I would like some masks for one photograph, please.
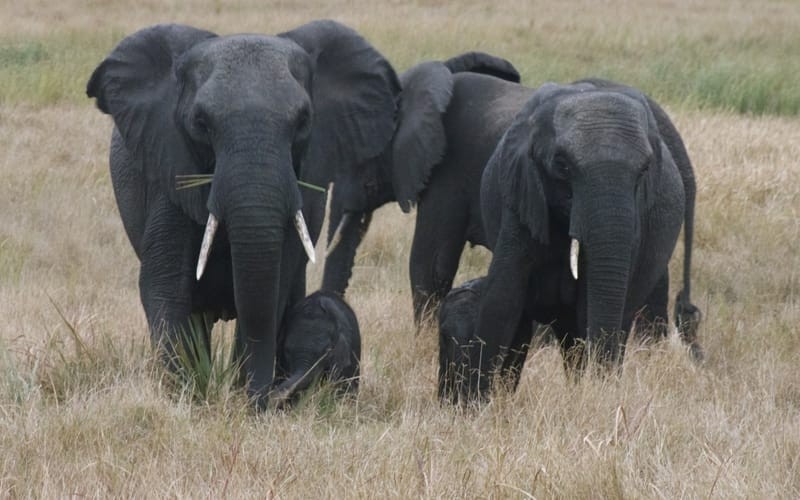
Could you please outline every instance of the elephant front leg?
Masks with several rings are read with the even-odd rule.
[[[501,380],[505,383],[510,392],[515,392],[519,384],[524,366],[526,360],[533,334],[533,320],[524,314],[520,319],[513,341],[510,346],[501,353],[503,361],[500,373]]]
[[[486,280],[486,287],[481,298],[475,335],[481,344],[481,348],[471,353],[469,383],[466,388],[465,399],[486,398],[491,388],[491,380],[498,368],[502,369],[503,359],[501,355],[514,345],[517,338],[523,340],[524,336],[518,337],[523,321],[523,312],[527,299],[528,283],[533,265],[529,239],[511,214],[505,213]],[[509,369],[515,365],[511,362]]]
[[[152,344],[158,351],[165,365],[174,372],[181,368],[182,361],[191,360],[196,361],[202,358],[210,359],[210,332],[213,320],[202,313],[192,314],[192,295],[195,285],[193,263],[196,257],[194,253],[196,235],[191,222],[165,198],[153,200],[155,207],[151,210],[141,249],[141,263],[139,280],[140,296],[148,322]]]

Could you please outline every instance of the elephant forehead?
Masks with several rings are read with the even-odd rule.
[[[590,92],[570,95],[563,98],[554,111],[554,127],[559,145],[571,151],[577,162],[604,160],[602,161],[640,160],[652,153],[647,134],[648,123],[646,110],[643,105],[634,99],[621,94],[606,92]]]
[[[231,35],[209,41],[199,57],[209,63],[214,71],[234,75],[241,78],[243,72],[263,73],[263,76],[271,75],[274,77],[289,76],[288,71],[280,71],[288,68],[288,60],[299,48],[290,41],[278,37],[259,35]]]

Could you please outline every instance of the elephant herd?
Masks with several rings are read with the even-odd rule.
[[[87,94],[113,121],[110,150],[111,180],[124,228],[140,263],[139,288],[152,342],[168,368],[175,369],[177,350],[190,343],[208,350],[210,329],[217,320],[236,319],[234,351],[248,395],[258,409],[308,386],[311,379],[326,376],[356,390],[361,337],[355,315],[344,299],[356,252],[376,209],[395,200],[405,213],[416,205],[416,222],[409,264],[415,324],[440,315],[439,395],[444,399],[468,401],[489,397],[496,374],[517,384],[536,325],[545,325],[561,347],[567,370],[580,370],[589,362],[619,367],[629,332],[658,338],[667,335],[668,265],[682,226],[684,234],[683,286],[675,302],[674,322],[696,360],[703,356],[696,334],[701,312],[689,300],[695,192],[693,169],[680,136],[664,110],[648,96],[628,86],[596,79],[533,88],[521,84],[519,73],[510,62],[481,52],[469,52],[444,61],[424,61],[398,76],[389,62],[357,32],[335,21],[315,21],[278,35],[243,34],[222,36],[184,25],[166,24],[147,27],[124,38],[96,68],[87,83]],[[461,252],[467,242],[489,248],[493,256],[486,275],[451,291]],[[306,297],[306,262],[312,260],[328,202],[330,210],[322,290]]]

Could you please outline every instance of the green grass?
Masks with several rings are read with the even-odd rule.
[[[682,18],[679,10],[649,7],[652,12],[617,24],[614,12],[569,12],[570,18],[559,12],[551,18],[534,10],[518,17],[490,5],[464,10],[451,5],[438,9],[418,6],[405,8],[410,12],[434,16],[430,23],[412,24],[401,18],[392,26],[365,24],[360,30],[389,58],[399,72],[425,59],[443,59],[470,49],[486,50],[511,60],[521,71],[524,83],[535,87],[545,81],[565,82],[589,76],[606,77],[636,86],[666,104],[733,111],[738,113],[797,116],[800,112],[800,60],[795,53],[800,44],[800,30],[791,28],[792,19],[769,19],[768,14],[751,13],[755,18],[750,24],[733,17],[732,12],[703,12]],[[92,70],[130,29],[104,26],[90,32],[55,30],[44,38],[32,38],[21,34],[0,39],[0,98],[2,102],[47,105],[63,102],[88,104],[83,88]],[[663,17],[665,24],[642,24],[641,16],[649,23]],[[486,16],[486,22],[471,22],[474,15]],[[394,16],[391,10],[403,11],[403,7],[386,7],[387,15]],[[269,33],[271,27],[264,26],[260,31]],[[222,34],[232,30],[217,29]],[[600,24],[594,16],[607,22]]]

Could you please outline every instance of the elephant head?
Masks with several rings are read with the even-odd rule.
[[[651,226],[655,218],[646,217],[655,200],[654,179],[676,178],[677,171],[669,151],[660,136],[657,123],[644,95],[630,88],[601,89],[590,83],[567,85],[546,84],[536,91],[506,132],[487,165],[482,186],[481,200],[502,200],[502,207],[484,206],[484,225],[497,225],[500,208],[514,213],[533,244],[549,250],[540,253],[565,252],[560,262],[566,262],[567,241],[571,241],[569,263],[575,283],[561,287],[562,293],[575,294],[569,301],[577,303],[577,328],[603,359],[612,362],[619,358],[624,340],[625,316],[630,313],[629,286],[635,273],[651,273],[640,268],[643,236],[661,231]],[[669,224],[655,258],[665,268],[680,226]],[[683,214],[683,191],[677,186],[670,209]]]
[[[316,21],[276,36],[249,34],[222,36],[183,25],[159,25],[148,27],[125,38],[96,69],[88,82],[87,95],[95,97],[100,110],[111,115],[127,150],[152,189],[160,190],[196,224],[208,224],[197,268],[200,279],[217,225],[224,228],[230,247],[233,286],[239,339],[243,344],[249,393],[264,403],[274,375],[276,334],[286,309],[298,293],[289,291],[304,278],[305,262],[301,241],[313,261],[313,244],[320,230],[321,216],[308,213],[309,198],[319,195],[299,191],[298,181],[346,165],[358,165],[384,151],[394,131],[396,76],[388,62],[356,32],[334,21]],[[213,173],[211,185],[176,190],[176,178]],[[302,213],[313,218],[308,237]]]
[[[356,316],[348,304],[338,295],[331,292],[319,291],[309,296],[295,307],[288,316],[279,354],[279,362],[283,372],[287,373],[287,378],[277,386],[275,391],[280,399],[291,399],[293,395],[308,388],[316,380],[326,377],[333,382],[343,382],[343,387],[349,389],[357,389],[358,383],[360,352],[360,332]]]
[[[329,258],[326,262],[322,288],[343,294],[349,280],[356,250],[370,223],[373,211],[391,201],[397,201],[402,210],[408,213],[426,187],[433,170],[447,152],[447,141],[444,119],[452,94],[453,74],[461,72],[483,73],[514,82],[520,82],[520,75],[509,61],[479,52],[467,52],[443,62],[429,61],[414,66],[400,76],[401,91],[397,119],[397,125],[391,145],[378,157],[349,169],[341,169],[334,180],[328,240]]]

